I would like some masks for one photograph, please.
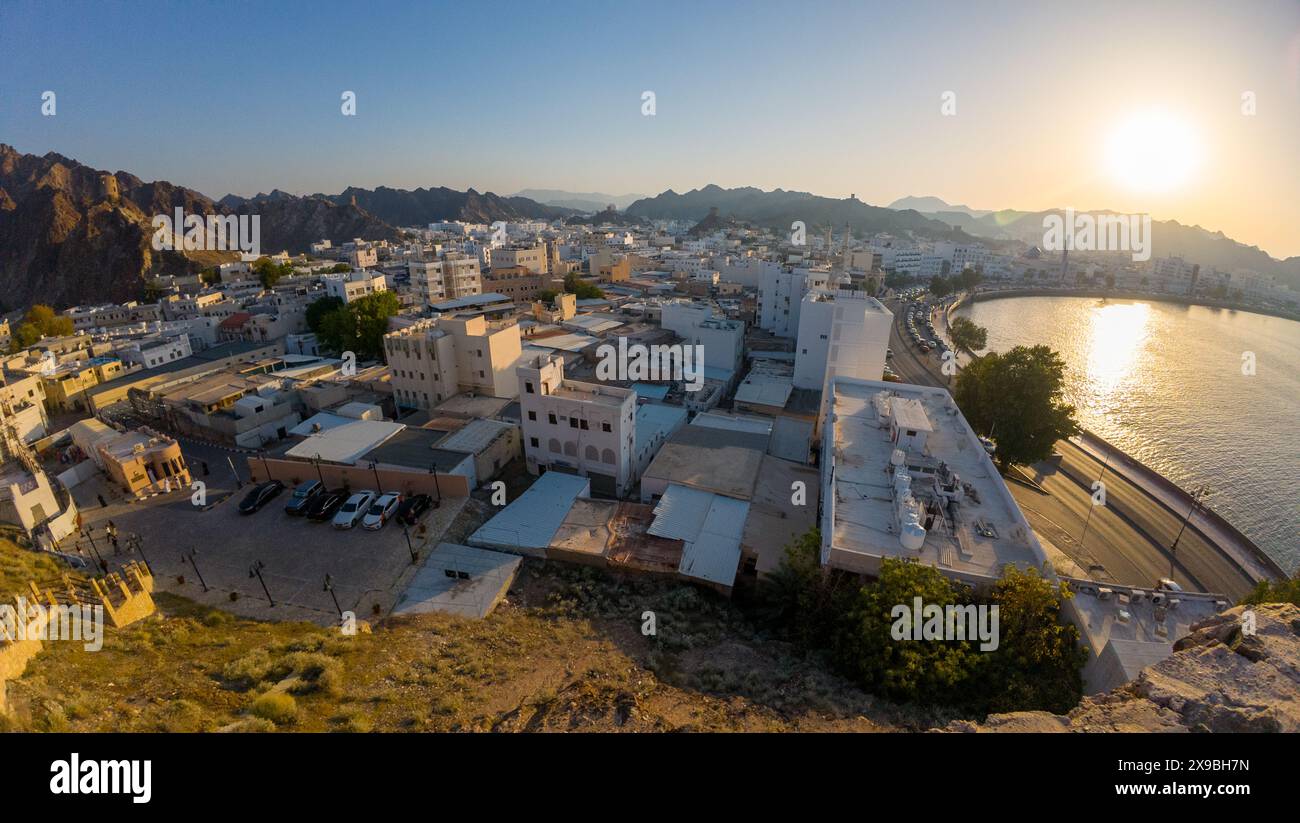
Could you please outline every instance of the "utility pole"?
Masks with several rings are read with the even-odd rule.
[[[108,566],[98,551],[97,546],[94,540],[93,534],[94,526],[87,526],[82,533],[89,540],[92,550],[101,569],[104,573],[108,573]]]
[[[183,559],[188,559],[191,565],[194,569],[203,589],[205,593],[209,591],[209,589],[196,563],[196,557],[198,553],[198,549],[192,549],[188,555],[183,555]]]
[[[250,567],[249,576],[251,578],[256,577],[261,584],[271,607],[275,607],[276,604],[269,592],[261,571],[265,568],[265,564],[261,560],[256,560]]]
[[[1201,506],[1201,500],[1210,493],[1207,485],[1202,485],[1194,494],[1192,500],[1192,504],[1170,548],[1170,578],[1173,580],[1176,550],[1180,539],[1191,517]]]
[[[324,590],[330,593],[337,611],[341,620],[343,616],[343,613],[333,589],[332,576],[327,573],[324,578]]]
[[[1083,531],[1080,538],[1080,549],[1084,548],[1084,544],[1093,511],[1096,507],[1096,504],[1092,502],[1092,498],[1090,496],[1090,506],[1086,517]],[[1108,451],[1101,472],[1098,477],[1097,483],[1102,483],[1102,479],[1108,468],[1110,454]]]

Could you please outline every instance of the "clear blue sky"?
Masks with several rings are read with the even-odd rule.
[[[1294,0],[1205,3],[816,2],[390,3],[29,3],[0,0],[0,140],[32,154],[56,151],[94,166],[187,185],[213,196],[281,188],[295,193],[336,192],[348,185],[447,186],[509,193],[529,187],[648,193],[706,185],[782,187],[885,204],[905,194],[930,194],[982,208],[1116,208],[1206,225],[1281,256],[1300,254],[1300,149],[1300,4]],[[1195,177],[1172,193],[1128,192],[1097,169],[1096,149],[1129,112],[1152,105],[1172,109],[1194,130],[1207,154]],[[1258,114],[1246,119],[1238,110],[1243,89],[1257,93]],[[40,116],[41,91],[58,93],[57,117]],[[340,115],[340,93],[357,92],[358,116]],[[958,116],[940,115],[941,94],[956,91]],[[657,116],[641,116],[642,91],[657,93]]]

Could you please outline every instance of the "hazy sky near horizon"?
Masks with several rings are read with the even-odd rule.
[[[1233,2],[821,2],[387,3],[32,3],[0,2],[0,140],[29,153],[58,152],[95,167],[179,183],[215,197],[272,190],[335,193],[348,186],[444,186],[507,194],[526,188],[655,193],[707,185],[777,187],[885,205],[904,195],[931,195],[976,208],[1107,208],[1204,226],[1283,258],[1300,252],[1300,0]],[[1161,164],[1182,157],[1159,188],[1114,159],[1134,139],[1124,124],[1155,111],[1173,135],[1140,147]],[[41,93],[57,92],[57,115],[41,116]],[[356,92],[357,116],[342,116],[340,94]],[[656,93],[656,115],[642,116],[642,92]],[[1242,114],[1242,92],[1254,92],[1255,115]],[[955,93],[956,115],[943,115],[944,92]]]

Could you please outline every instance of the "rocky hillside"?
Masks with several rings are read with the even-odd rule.
[[[489,223],[500,220],[542,219],[549,220],[562,218],[575,213],[569,209],[546,206],[524,197],[502,197],[491,192],[480,193],[471,188],[463,192],[444,187],[409,190],[380,187],[373,190],[350,187],[337,195],[314,195],[341,205],[351,203],[395,226],[424,226],[431,222],[457,220],[474,223]]]
[[[1300,608],[1289,604],[1255,606],[1256,634],[1243,635],[1241,614],[1247,607],[1236,607],[1201,623],[1175,645],[1174,655],[1142,672],[1138,679],[1105,695],[1086,697],[1068,716],[1038,712],[1022,712],[989,716],[983,724],[966,721],[951,722],[944,730],[962,732],[1110,732],[1119,731],[1300,732]]]
[[[152,217],[157,214],[172,214],[178,206],[188,214],[257,213],[260,217],[262,251],[305,251],[309,243],[324,237],[339,242],[359,236],[377,239],[397,237],[396,229],[352,204],[273,193],[261,201],[220,204],[193,190],[162,181],[147,183],[128,173],[97,170],[55,153],[38,156],[19,153],[9,145],[0,144],[0,299],[9,310],[40,301],[60,308],[88,301],[121,301],[140,298],[145,277],[195,272],[221,261],[237,259],[232,252],[159,252],[152,249]]]
[[[644,218],[700,221],[707,217],[715,207],[722,216],[788,232],[794,220],[803,221],[810,231],[832,227],[837,231],[847,224],[855,234],[884,231],[904,235],[914,232],[927,237],[961,240],[966,235],[942,222],[925,217],[913,211],[900,211],[868,205],[855,198],[837,199],[778,189],[769,192],[751,187],[724,189],[715,184],[680,195],[670,190],[655,197],[639,200],[628,207],[627,215]]]

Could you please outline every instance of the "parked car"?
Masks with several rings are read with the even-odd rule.
[[[347,499],[349,495],[342,491],[325,491],[315,496],[306,509],[305,514],[308,519],[316,521],[322,521],[332,519],[339,509]]]
[[[284,484],[276,479],[255,486],[239,504],[239,512],[245,515],[252,514],[258,511],[268,502],[280,493],[284,488]]]
[[[362,520],[362,527],[368,530],[380,530],[392,516],[401,502],[401,494],[391,492],[382,494],[373,501]]]
[[[432,498],[426,494],[419,494],[406,498],[400,505],[395,516],[398,521],[408,525],[414,525],[419,519],[432,505]]]
[[[285,513],[296,516],[305,514],[312,501],[319,495],[324,492],[324,486],[318,479],[299,484],[295,489],[290,500],[285,507]]]
[[[375,493],[371,491],[363,491],[352,494],[339,509],[332,522],[333,527],[339,529],[349,529],[354,527],[360,519],[364,517],[375,497]]]

